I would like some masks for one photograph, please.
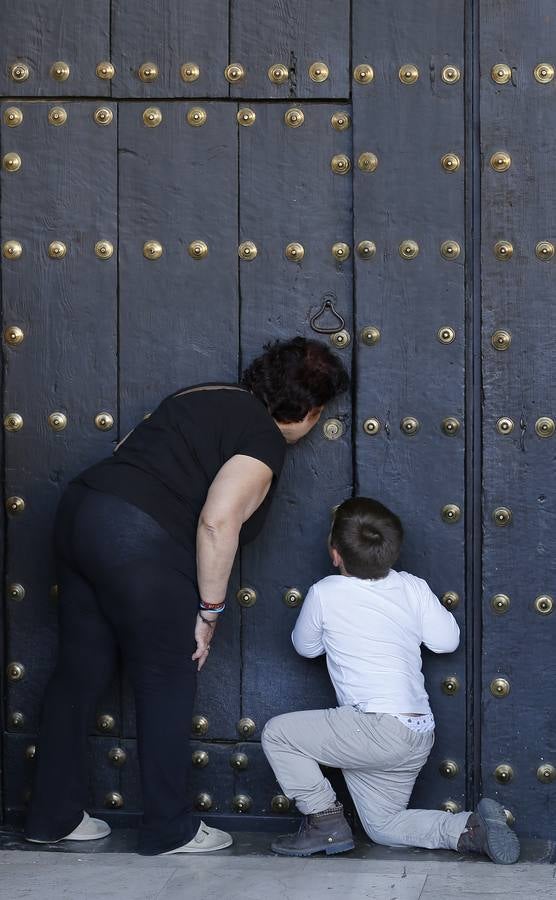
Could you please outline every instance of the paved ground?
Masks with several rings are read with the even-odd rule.
[[[556,867],[552,861],[553,847],[537,843],[526,846],[524,856],[541,860],[503,868],[477,858],[464,859],[453,853],[433,853],[415,850],[398,851],[362,844],[351,853],[335,858],[315,857],[309,860],[280,858],[267,854],[268,836],[239,833],[234,848],[212,855],[144,858],[129,852],[119,852],[116,847],[125,847],[126,837],[110,838],[111,851],[104,840],[88,845],[58,845],[54,848],[37,850],[27,843],[25,850],[17,838],[4,834],[0,845],[9,849],[0,850],[0,898],[6,900],[174,900],[307,900],[471,900],[556,900]]]

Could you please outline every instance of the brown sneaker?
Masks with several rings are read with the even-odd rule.
[[[303,857],[309,856],[323,851],[328,855],[345,852],[355,848],[351,829],[343,814],[343,805],[337,801],[335,806],[328,810],[303,817],[298,833],[277,838],[271,845],[273,852],[281,855]]]
[[[457,851],[463,853],[479,853],[487,855],[492,861],[498,864],[512,864],[518,861],[520,853],[520,844],[517,836],[508,825],[503,807],[494,800],[487,798],[483,798],[478,805],[476,812],[471,814],[467,822],[466,829],[460,836],[457,847]]]

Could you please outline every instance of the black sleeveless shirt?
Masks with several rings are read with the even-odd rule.
[[[145,511],[182,544],[195,547],[198,519],[211,484],[223,464],[236,454],[251,456],[267,464],[274,474],[271,487],[263,503],[243,525],[239,543],[244,544],[256,537],[263,525],[283,464],[286,445],[284,437],[263,404],[249,392],[232,385],[213,385],[209,384],[183,390],[168,397],[117,446],[113,455],[81,473],[74,481],[120,497]]]

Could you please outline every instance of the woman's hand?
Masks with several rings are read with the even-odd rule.
[[[195,630],[195,637],[197,648],[195,652],[192,656],[192,660],[198,660],[198,671],[200,671],[208,656],[211,646],[211,642],[214,635],[218,618],[216,617],[213,621],[209,621],[199,614],[197,616]]]

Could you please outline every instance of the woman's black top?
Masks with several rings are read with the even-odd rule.
[[[164,399],[155,411],[137,426],[116,449],[113,455],[83,472],[74,480],[101,491],[116,495],[145,511],[182,544],[195,545],[198,519],[211,484],[223,464],[236,454],[253,457],[267,464],[274,474],[271,487],[263,503],[243,525],[239,542],[243,544],[253,539],[262,528],[283,464],[286,445],[284,437],[263,404],[249,392],[232,385],[202,385],[181,391]]]

